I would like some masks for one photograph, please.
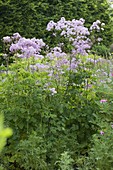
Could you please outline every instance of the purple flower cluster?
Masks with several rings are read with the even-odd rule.
[[[102,23],[98,20],[92,24],[89,31],[87,27],[84,26],[85,20],[81,18],[81,19],[77,20],[73,19],[74,20],[66,20],[63,16],[58,22],[50,21],[47,25],[47,29],[48,31],[52,31],[52,33],[56,38],[58,33],[64,41],[64,42],[60,42],[60,38],[57,46],[51,49],[44,43],[42,39],[30,38],[32,39],[23,37],[18,33],[15,33],[11,36],[7,36],[3,38],[3,41],[5,45],[9,47],[9,49],[10,53],[14,55],[15,53],[18,58],[27,58],[34,57],[39,62],[29,65],[29,66],[32,71],[38,70],[39,71],[43,71],[47,73],[50,79],[54,78],[57,79],[62,76],[65,72],[70,70],[76,72],[77,68],[80,63],[81,62],[77,61],[75,57],[77,54],[86,55],[88,54],[88,50],[92,47],[92,42],[90,38],[91,32],[93,30],[100,30],[103,25],[104,27],[104,23]],[[71,45],[71,51],[72,53],[67,54],[61,49],[65,49],[65,41],[64,39],[66,39],[66,48],[68,43],[69,43],[69,48]],[[41,51],[44,46],[49,52],[45,54],[47,55],[45,57],[41,55]],[[98,42],[102,41],[99,37]],[[96,62],[91,60],[90,60],[90,62]]]
[[[37,70],[42,71],[45,72],[43,71],[48,71],[49,67],[48,65],[41,63],[37,63],[33,65],[30,65],[30,69],[36,71]]]
[[[58,92],[54,89],[56,88],[49,88],[50,92],[51,90],[51,95],[53,95],[57,93]]]
[[[11,40],[10,36],[5,36],[7,37],[3,37],[3,42],[7,44],[8,43],[12,42],[12,38]]]
[[[105,23],[101,23],[101,22],[102,21],[98,20],[96,21],[91,25],[90,29],[91,31],[96,30],[97,30],[98,33],[100,30],[104,30],[103,25],[104,27]]]
[[[49,58],[49,64],[48,62],[49,68],[49,76],[52,77],[53,75],[58,76],[60,73],[60,75],[64,73],[64,67],[65,69],[69,67],[69,62],[67,54],[63,52],[62,51],[61,47],[55,47],[52,49],[51,50],[47,55],[48,60]]]
[[[48,53],[47,54],[43,60],[38,60],[39,62],[33,65],[30,65],[30,69],[32,70],[36,70],[46,72],[49,78],[52,79],[57,78],[57,79],[65,72],[64,70],[68,69],[69,65],[69,58],[66,53],[62,52],[61,48],[59,47],[53,47],[55,48],[51,49],[52,50]]]
[[[87,51],[89,49],[91,48],[91,42],[89,38],[88,40],[88,38],[84,40],[85,39],[79,39],[78,37],[74,40],[73,45],[75,47],[72,51],[72,52],[74,55],[79,54],[84,55],[82,56],[87,55],[88,55]],[[87,50],[86,50],[86,49],[87,49]]]
[[[67,55],[65,54],[67,53],[62,52],[62,51],[61,47],[54,47],[54,48],[50,50],[52,51],[48,53],[47,56],[50,60],[52,60],[56,57],[57,58],[61,58]]]
[[[10,49],[11,53],[14,53],[12,52],[17,53],[15,52],[19,53],[18,57],[23,58],[28,58],[32,56],[38,58],[42,57],[41,58],[44,56],[40,56],[41,49],[44,45],[45,47],[45,44],[42,40],[41,38],[40,40],[35,38],[30,39],[22,38],[24,37],[20,38],[16,44],[14,43],[11,44]]]
[[[100,135],[104,135],[104,131],[100,131]]]
[[[85,61],[88,62],[95,64],[101,61],[100,57],[99,59],[97,59],[89,58]]]
[[[104,28],[101,27],[104,26],[104,23],[100,24],[102,23],[98,20],[91,25],[90,30],[90,31],[84,26],[85,20],[82,18],[78,20],[73,19],[72,21],[68,20],[68,21],[63,17],[57,22],[51,21],[47,24],[47,28],[45,28],[49,31],[54,31],[53,35],[54,34],[57,38],[56,32],[58,31],[58,34],[60,31],[60,36],[62,36],[69,39],[69,42],[72,46],[73,47],[72,54],[76,54],[87,55],[87,51],[91,48],[92,44],[91,39],[87,37],[91,35],[92,30],[97,30],[97,32]],[[101,39],[101,38],[99,38],[98,40],[100,43]]]
[[[50,21],[47,25],[47,30],[50,31],[53,29],[58,30],[62,31],[61,32],[62,37],[64,35],[68,37],[69,36],[70,38],[70,35],[87,35],[85,34],[89,35],[90,34],[88,30],[88,28],[84,27],[84,24],[85,20],[81,18],[80,20],[76,20],[74,19],[71,21],[66,21],[66,20],[63,16],[56,24],[54,21]]]
[[[32,56],[38,58],[43,58],[43,57],[41,54],[40,56],[41,48],[45,46],[45,44],[42,39],[38,39],[34,38],[31,39],[27,38],[29,39],[22,37],[21,37],[19,33],[14,33],[13,36],[9,37],[9,36],[3,38],[3,42],[7,44],[8,43],[10,43],[10,49],[9,47],[10,53],[15,54],[18,56],[16,57],[24,58],[28,58]]]
[[[18,41],[21,37],[22,36],[18,33],[15,33],[11,36],[9,36],[3,37],[3,41],[5,44],[9,44],[7,43],[11,44],[10,43]]]
[[[107,99],[102,99],[101,98],[100,103],[106,103],[107,101]]]

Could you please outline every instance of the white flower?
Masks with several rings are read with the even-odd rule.
[[[54,89],[56,88],[49,88],[49,89],[52,93],[52,95],[56,94],[58,92]]]

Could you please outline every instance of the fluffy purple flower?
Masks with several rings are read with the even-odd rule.
[[[17,52],[19,49],[20,51],[20,48],[18,44],[11,44],[10,48],[9,49],[12,53]]]
[[[36,71],[37,69],[36,65],[31,65],[29,66],[31,70]]]
[[[100,103],[106,103],[107,101],[107,99],[102,99],[101,98]]]
[[[14,41],[15,39],[14,43],[12,43],[9,49],[11,53],[16,53],[18,57],[23,58],[28,58],[33,56],[33,57],[42,59],[43,57],[41,54],[40,56],[41,48],[45,46],[45,44],[42,39],[31,38],[33,39],[21,37],[20,34],[16,33],[12,35],[13,39]]]
[[[47,28],[45,28],[49,31],[51,31],[56,25],[57,24],[53,21],[51,21],[47,24]]]
[[[3,41],[4,43],[8,43],[12,42],[12,40],[10,36],[5,36],[7,37],[3,37]]]
[[[101,26],[105,26],[105,23],[101,23]]]
[[[88,57],[87,62],[95,63],[95,60],[91,58],[89,58]]]
[[[56,88],[49,88],[50,92],[51,90],[52,95],[56,94],[58,92],[54,89]]]
[[[69,66],[67,70],[71,70],[75,71],[77,69],[78,65],[78,63],[75,58],[72,58],[71,63],[69,63]]]
[[[55,51],[62,52],[61,48],[59,47],[54,47],[52,51]]]
[[[90,28],[91,31],[94,30],[100,31],[100,26],[101,22],[98,20],[92,24]]]
[[[97,37],[97,41],[100,42],[103,40],[103,39],[99,37],[98,39]]]
[[[18,33],[14,33],[12,37],[13,40],[19,40],[21,37],[22,36]]]
[[[85,20],[82,18],[78,20],[73,19],[72,21],[68,20],[67,20],[63,17],[57,22],[50,21],[48,24],[49,28],[50,28],[49,30],[53,29],[54,33],[56,30],[56,35],[57,37],[57,33],[64,37],[65,38],[67,38],[66,42],[68,39],[71,46],[72,44],[73,49],[72,50],[73,53],[71,54],[76,54],[87,55],[92,45],[93,44],[88,36],[90,35],[90,31],[84,26]],[[97,30],[97,31],[101,29],[101,23],[98,19],[96,22],[94,22],[90,28],[90,30],[94,30],[93,29]],[[99,38],[98,41],[99,43],[101,40],[101,38]],[[59,55],[58,52],[57,55]],[[48,26],[47,29],[48,31]]]
[[[104,135],[104,132],[102,131],[99,132],[101,133],[99,134]]]
[[[61,48],[59,47],[53,47],[55,48],[51,49],[51,52],[47,54],[47,57],[51,60],[53,60],[56,56],[57,58],[61,58],[67,55],[65,54],[67,53],[62,52]]]
[[[76,69],[77,65],[76,63],[71,63],[70,68],[72,70]]]
[[[39,63],[35,64],[36,68],[41,71],[47,71],[49,68],[49,66],[45,64],[44,64]]]

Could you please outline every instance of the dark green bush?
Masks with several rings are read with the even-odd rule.
[[[88,88],[86,81],[90,83],[93,80],[91,72],[81,67],[77,73],[72,72],[72,73],[66,75],[69,81],[64,85],[57,84],[56,79],[55,81],[51,80],[51,82],[54,87],[56,86],[57,92],[54,96],[49,91],[45,90],[45,84],[50,83],[46,74],[39,72],[31,72],[27,66],[29,63],[28,61],[22,62],[23,61],[10,65],[8,74],[2,72],[1,91],[1,103],[0,107],[4,114],[6,118],[6,125],[10,126],[14,130],[14,135],[8,140],[7,145],[1,157],[2,163],[6,169],[10,170],[23,168],[28,169],[35,169],[36,166],[40,170],[48,169],[49,170],[58,169],[55,162],[59,160],[61,154],[67,150],[74,161],[72,165],[76,164],[77,157],[85,153],[86,155],[92,135],[97,131],[97,125],[94,124],[95,117],[98,112],[99,108],[95,102],[97,99],[93,90]],[[34,166],[34,160],[36,164]]]
[[[91,52],[94,54],[99,55],[97,56],[102,56],[106,58],[108,58],[110,55],[110,49],[104,45],[96,45],[92,48]]]
[[[45,0],[40,0],[39,2],[34,0],[29,0],[29,2],[26,0],[19,1],[17,0],[10,0],[8,1],[0,2],[0,33],[1,31],[0,37],[0,41],[4,36],[11,35],[15,32],[19,32],[22,36],[29,37],[35,37],[45,39],[43,40],[47,42],[49,39],[49,34],[46,30],[46,26],[49,21],[52,20],[58,21],[60,18],[64,16],[67,20],[75,18],[76,19],[84,18],[86,21],[86,26],[89,26],[97,19],[106,24],[104,33],[102,35],[103,40],[103,44],[107,45],[107,46],[112,43],[113,38],[112,23],[109,14],[109,9],[108,11],[109,6],[107,0],[97,0],[99,1],[91,0],[72,0],[68,1],[58,0],[53,1],[49,0],[43,1]],[[2,42],[0,42],[0,48],[2,51]],[[51,41],[50,44],[52,43]]]

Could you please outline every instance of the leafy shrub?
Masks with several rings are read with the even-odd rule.
[[[44,39],[44,41],[48,42],[50,36],[46,30],[46,26],[49,21],[52,20],[58,21],[63,15],[67,20],[72,20],[73,18],[80,19],[78,18],[83,18],[87,21],[86,25],[89,27],[90,23],[92,23],[96,20],[98,19],[106,24],[106,28],[104,33],[101,34],[103,38],[103,43],[107,46],[112,43],[113,39],[112,25],[109,8],[109,4],[107,0],[101,0],[97,1],[93,0],[88,1],[86,0],[74,0],[69,1],[57,0],[52,1],[50,0],[46,1],[40,0],[40,2],[38,2],[34,0],[30,0],[29,2],[26,0],[20,1],[14,0],[11,0],[7,1],[1,1],[0,4],[0,12],[1,10],[0,17],[1,15],[0,22],[1,23],[0,30],[1,34],[0,37],[0,41],[4,36],[8,35],[10,36],[14,32],[18,32],[23,36],[31,38],[32,37],[36,37]],[[0,49],[2,52],[2,42],[0,42]],[[53,43],[51,40],[49,44]]]
[[[109,67],[109,74],[105,74],[107,72],[104,72],[104,75],[99,77],[100,83],[98,80],[98,87],[94,89],[98,92],[96,92],[100,99],[97,103],[100,108],[99,114],[96,118],[95,122],[98,126],[98,128],[97,132],[93,135],[92,142],[92,143],[88,152],[88,155],[85,157],[81,157],[78,162],[79,168],[80,170],[84,169],[87,170],[100,169],[98,170],[105,169],[112,169],[113,165],[113,158],[112,154],[113,150],[112,142],[113,138],[113,120],[113,108],[112,110],[113,97],[112,93],[113,85],[112,69],[112,65],[110,67],[110,65],[112,62],[112,60],[110,61],[109,62],[110,69]],[[101,75],[102,73],[106,63],[108,64],[108,62],[104,60],[103,66],[104,67],[100,69]]]
[[[17,153],[19,154],[15,154],[16,160],[16,162],[20,164],[20,167],[25,169],[27,170],[32,169],[47,170],[48,168],[47,169],[46,156],[46,144],[43,138],[42,138],[38,136],[37,136],[36,132],[35,132],[30,135],[29,135],[28,139],[20,141],[19,145],[18,146],[18,151]]]
[[[104,45],[95,45],[92,49],[91,51],[97,55],[99,56],[103,56],[105,58],[109,58],[110,54],[110,49]]]
[[[93,136],[92,142],[93,144],[91,150],[89,151],[88,158],[87,156],[84,164],[82,168],[84,168],[84,170],[92,170],[97,169],[101,170],[101,169],[105,170],[108,169],[112,169],[113,163],[113,154],[112,156],[113,148],[113,137],[112,139],[113,132],[112,125],[108,124],[104,122],[103,126],[101,126],[102,130]]]
[[[2,163],[5,168],[10,170],[17,169],[46,169],[50,170],[57,169],[70,168],[72,169],[77,166],[78,157],[82,155],[87,155],[91,144],[92,135],[96,133],[100,125],[97,120],[98,114],[101,110],[101,108],[98,102],[100,96],[95,89],[96,81],[95,73],[88,61],[82,60],[81,54],[85,53],[87,48],[89,46],[87,36],[90,35],[88,29],[83,26],[84,20],[79,20],[67,21],[63,17],[59,22],[55,23],[52,21],[56,26],[68,24],[69,33],[69,37],[67,36],[65,40],[69,43],[69,38],[75,38],[69,46],[68,53],[74,42],[76,46],[75,50],[78,54],[76,56],[71,54],[66,54],[61,47],[57,46],[51,49],[48,48],[46,55],[40,55],[41,49],[46,44],[42,41],[34,38],[30,39],[23,38],[17,33],[10,37],[4,37],[3,39],[6,44],[6,48],[14,58],[14,62],[10,64],[7,62],[6,66],[1,66],[1,109],[6,118],[6,125],[12,127],[14,134],[7,142],[7,146],[4,150],[4,152],[1,156]],[[91,27],[92,32],[100,29],[101,22],[97,20]],[[78,32],[75,28],[71,35],[70,31],[73,27],[73,23],[79,27]],[[92,62],[93,69],[95,67],[97,60],[101,61],[97,59]],[[60,29],[57,34],[59,34],[65,30]],[[85,40],[85,47],[81,47]],[[84,33],[80,31],[84,27]],[[51,26],[51,22],[47,28]],[[16,35],[16,39],[12,38]],[[75,40],[79,42],[77,45]],[[73,35],[73,32],[78,33]],[[6,43],[10,40],[11,43]],[[8,58],[5,59],[8,61]]]
[[[61,167],[57,170],[73,170],[72,165],[72,164],[74,161],[70,156],[68,152],[65,152],[61,154],[60,160],[55,163],[59,164],[59,167]]]
[[[2,72],[2,76],[1,89],[2,93],[1,104],[1,108],[6,118],[6,125],[10,126],[13,130],[14,134],[12,138],[8,139],[7,147],[2,155],[3,163],[5,168],[13,169],[22,167],[30,169],[30,167],[35,168],[33,163],[37,154],[37,166],[43,169],[43,168],[47,167],[51,170],[55,168],[55,163],[59,158],[62,153],[68,149],[76,163],[77,155],[84,154],[86,153],[91,137],[95,132],[98,126],[94,124],[95,115],[98,113],[99,108],[95,102],[96,96],[92,88],[88,88],[88,84],[94,82],[91,71],[84,69],[82,62],[77,69],[75,73],[74,70],[68,70],[62,74],[54,74],[50,78],[45,68],[43,69],[32,70],[29,63],[34,64],[34,60],[30,59],[21,59],[10,65],[8,72]],[[35,130],[36,135],[31,133]],[[30,158],[29,156],[33,151],[33,154]],[[28,152],[28,157],[24,152]],[[37,145],[40,143],[40,146]],[[46,57],[45,60],[46,63]]]

